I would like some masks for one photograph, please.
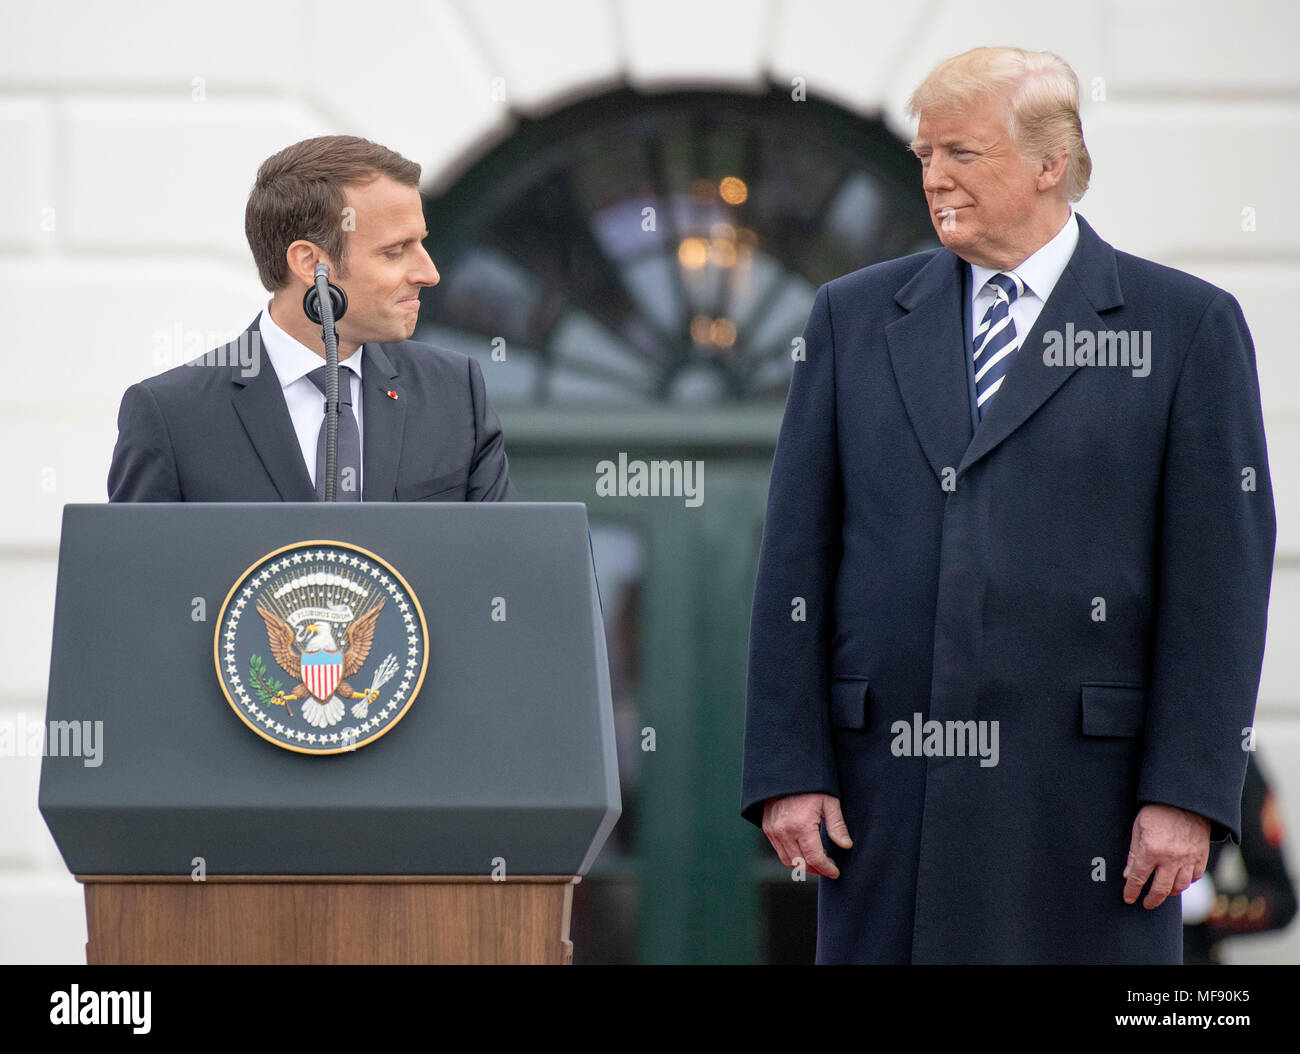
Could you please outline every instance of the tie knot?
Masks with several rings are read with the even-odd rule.
[[[996,274],[989,279],[987,284],[993,287],[999,300],[1004,299],[1009,303],[1014,302],[1024,290],[1024,282],[1013,272]]]
[[[339,379],[339,401],[341,405],[352,406],[352,401],[350,380],[352,373],[351,369],[340,365],[338,373]],[[307,376],[322,394],[326,394],[326,382],[327,367],[321,366],[309,372]]]

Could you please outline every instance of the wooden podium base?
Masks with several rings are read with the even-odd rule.
[[[573,947],[569,939],[572,892],[578,876],[521,876],[498,882],[475,876],[211,876],[200,882],[185,876],[78,876],[85,887],[88,964],[261,964],[571,964]]]

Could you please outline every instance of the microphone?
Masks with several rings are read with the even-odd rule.
[[[336,322],[344,316],[349,306],[345,290],[328,281],[329,265],[322,262],[316,265],[317,285],[308,288],[303,299],[303,307],[308,318],[315,323],[324,325],[324,321],[320,308],[321,293],[318,280],[324,275],[332,321]]]
[[[326,449],[324,470],[326,474],[324,500],[333,503],[337,498],[338,425],[340,410],[339,391],[338,341],[334,323],[343,317],[347,309],[347,297],[343,290],[329,281],[329,264],[320,261],[314,268],[314,287],[309,288],[303,297],[303,308],[309,319],[321,325],[326,352],[326,382],[325,405]]]

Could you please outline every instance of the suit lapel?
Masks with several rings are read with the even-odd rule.
[[[260,314],[239,340],[250,342],[260,369],[253,377],[244,377],[236,355],[226,360],[236,364],[231,367],[232,402],[253,447],[270,477],[282,501],[316,501],[316,494],[302,456],[300,445],[290,419],[281,384],[268,356],[261,349]]]
[[[956,468],[971,440],[971,430],[967,379],[962,354],[948,349],[963,349],[965,341],[961,318],[964,262],[948,250],[940,250],[894,297],[909,313],[886,326],[886,337],[892,366],[909,419],[935,475],[941,479],[945,468]]]
[[[364,435],[363,475],[363,501],[394,501],[397,482],[407,400],[397,384],[397,371],[382,344],[366,343],[363,352],[362,404]],[[397,398],[389,397],[388,391],[396,391]]]
[[[1043,334],[1052,331],[1065,335],[1067,323],[1079,330],[1106,328],[1098,313],[1122,304],[1114,249],[1100,238],[1079,215],[1079,238],[1075,251],[1029,333],[1024,338],[1005,377],[959,466],[959,475],[987,454],[1024,423],[1080,367],[1076,365],[1048,365],[1043,362]]]

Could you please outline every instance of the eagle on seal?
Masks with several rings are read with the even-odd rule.
[[[301,714],[309,724],[321,728],[332,726],[342,719],[344,712],[344,699],[360,699],[370,702],[379,692],[356,692],[345,679],[363,668],[371,649],[376,623],[384,605],[381,601],[378,605],[346,624],[337,624],[322,620],[308,622],[296,630],[278,614],[259,604],[256,609],[266,625],[270,649],[277,663],[297,684],[290,693],[278,692],[273,702],[286,703],[292,699],[303,700]],[[302,656],[337,655],[342,653],[340,681],[326,699],[317,697],[304,681]],[[336,626],[342,637],[342,646],[334,637]]]

